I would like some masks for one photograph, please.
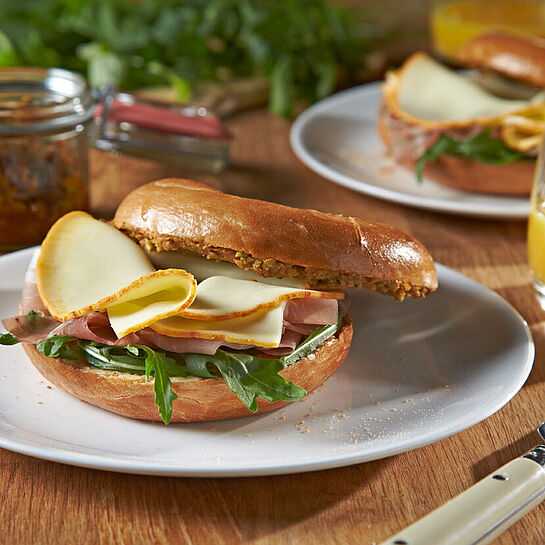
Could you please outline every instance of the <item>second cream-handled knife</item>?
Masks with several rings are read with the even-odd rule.
[[[483,545],[489,543],[524,515],[541,503],[545,498],[545,445],[538,445],[524,455],[511,461],[450,501],[380,544],[381,545]],[[545,441],[545,422],[537,430]]]

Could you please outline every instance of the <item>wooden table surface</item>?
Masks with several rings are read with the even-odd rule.
[[[295,158],[288,144],[289,123],[260,110],[236,115],[228,122],[235,134],[232,168],[218,176],[193,174],[182,169],[93,151],[91,155],[92,189],[92,209],[97,215],[110,216],[125,192],[151,179],[174,175],[192,177],[232,193],[331,212],[360,216],[389,223],[414,235],[424,243],[437,261],[460,271],[498,292],[525,317],[530,324],[538,352],[531,376],[516,397],[495,415],[467,430],[429,446],[378,461],[338,469],[284,476],[245,478],[173,478],[125,475],[62,465],[0,450],[0,543],[27,544],[87,543],[144,544],[315,543],[376,544],[457,494],[498,467],[532,447],[539,440],[534,430],[545,417],[545,312],[538,307],[531,287],[525,247],[525,222],[484,221],[424,212],[380,201],[341,188],[313,173]],[[499,544],[545,544],[545,507],[541,506],[526,516],[495,542]]]

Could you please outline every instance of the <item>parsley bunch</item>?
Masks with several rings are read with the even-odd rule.
[[[269,108],[276,114],[290,117],[296,100],[313,101],[324,97],[333,90],[341,71],[352,75],[363,63],[363,53],[367,50],[371,30],[362,23],[359,10],[331,4],[325,0],[3,0],[0,4],[0,66],[25,65],[68,68],[86,73],[92,86],[97,88],[109,82],[125,90],[157,85],[172,85],[177,89],[180,100],[189,99],[194,83],[205,80],[220,82],[235,78],[260,75],[269,78],[271,88]]]

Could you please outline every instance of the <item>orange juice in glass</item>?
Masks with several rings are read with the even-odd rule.
[[[441,56],[448,60],[456,61],[459,49],[469,40],[480,34],[493,31],[499,31],[517,34],[528,35],[545,36],[545,0],[435,0],[430,15],[430,24],[434,49]]]
[[[528,224],[528,256],[529,264],[534,276],[534,285],[538,299],[542,307],[545,309],[545,138],[542,142],[539,156],[537,162],[531,198],[531,206]]]

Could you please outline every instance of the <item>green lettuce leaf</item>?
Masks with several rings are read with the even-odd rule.
[[[524,158],[529,158],[524,153],[510,149],[501,139],[492,137],[490,129],[486,129],[475,136],[464,140],[455,139],[445,134],[441,134],[437,141],[420,156],[417,162],[415,171],[418,181],[422,181],[422,177],[423,171],[427,163],[436,161],[441,155],[446,154],[473,160],[482,163],[494,165],[505,164],[511,163]]]
[[[192,375],[204,378],[214,378],[218,377],[218,373],[213,373],[211,369],[209,369],[208,365],[210,361],[210,357],[205,355],[192,353],[183,353],[183,358],[191,375]]]
[[[161,352],[142,346],[141,348],[146,354],[145,362],[146,374],[146,380],[148,380],[153,372],[154,382],[155,403],[158,407],[162,419],[165,424],[170,423],[172,412],[172,403],[177,397],[172,388],[170,376],[180,376],[178,373],[185,373],[181,366],[177,366],[175,361]],[[183,374],[182,376],[187,376],[187,374]]]

